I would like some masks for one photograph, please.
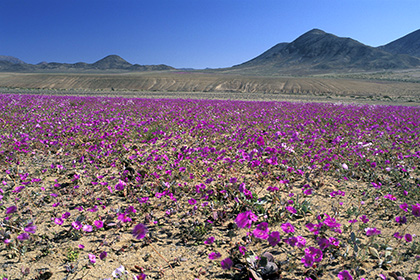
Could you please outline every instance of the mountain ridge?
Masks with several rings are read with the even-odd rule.
[[[41,62],[36,64],[20,63],[13,63],[9,60],[0,60],[0,71],[3,72],[64,72],[62,73],[71,72],[93,72],[97,71],[101,72],[105,71],[125,71],[129,72],[133,71],[158,71],[175,70],[175,68],[163,64],[157,65],[147,65],[131,64],[119,56],[114,54],[115,55],[109,55],[93,63],[77,62],[77,63]]]

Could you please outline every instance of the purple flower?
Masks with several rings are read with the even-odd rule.
[[[381,231],[375,228],[365,228],[366,234],[368,236],[378,235],[381,234]]]
[[[293,214],[296,214],[297,212],[297,211],[294,207],[290,206],[286,206],[286,208],[285,206],[286,210]]]
[[[118,191],[122,191],[126,185],[126,183],[124,181],[120,180],[119,181],[115,186],[115,190]]]
[[[66,212],[62,214],[62,219],[67,219],[71,214],[68,212]]]
[[[367,223],[369,220],[366,215],[364,215],[360,217],[360,219],[363,223]]]
[[[194,199],[189,199],[188,202],[190,205],[193,205],[197,203],[198,202]]]
[[[99,257],[102,261],[103,260],[107,257],[107,253],[108,252],[104,251],[100,253]]]
[[[21,241],[28,240],[29,238],[29,234],[25,232],[21,234],[16,238]]]
[[[412,241],[412,235],[410,234],[405,234],[404,238],[407,243],[408,241],[408,243]]]
[[[37,228],[35,225],[34,226],[32,222],[28,224],[27,227],[25,227],[24,231],[30,233],[34,234]]]
[[[278,231],[274,231],[273,233],[272,231],[268,237],[267,241],[268,241],[270,245],[274,247],[275,246],[280,242],[280,233]]]
[[[401,236],[399,232],[395,232],[393,235],[394,237],[398,239],[402,239],[403,238],[402,234]]]
[[[218,252],[211,252],[209,255],[209,259],[213,260],[216,259],[220,258],[221,256],[222,255]]]
[[[211,245],[215,240],[216,239],[212,236],[208,238],[204,241],[204,244],[209,245]]]
[[[136,225],[133,230],[133,236],[137,239],[139,240],[144,238],[146,235],[148,231],[147,227],[144,224],[140,223]]]
[[[346,270],[342,271],[337,275],[340,280],[353,280],[353,278],[350,273]]]
[[[412,205],[412,214],[417,217],[420,217],[420,204],[415,204],[417,205]]]
[[[297,245],[298,239],[298,238],[293,236],[291,237],[290,237],[286,239],[282,240],[287,244],[288,244],[293,247]]]
[[[229,258],[227,258],[221,261],[221,266],[223,270],[227,270],[231,268],[233,265],[233,261]]]
[[[407,220],[406,216],[397,216],[395,219],[396,222],[400,224],[404,224],[408,221]]]
[[[323,254],[321,250],[317,248],[313,247],[309,247],[305,249],[305,253],[307,256],[311,256],[315,262],[320,262],[322,260],[323,256]]]
[[[314,260],[312,256],[310,255],[305,255],[301,260],[301,261],[304,265],[306,267],[310,267],[314,264]]]
[[[246,211],[246,212],[238,214],[237,219],[236,217],[235,221],[238,227],[243,228],[248,227],[246,228],[250,228],[253,221],[257,221],[258,219],[257,215],[256,215],[250,211]]]
[[[14,206],[11,206],[7,208],[6,209],[6,215],[14,213],[17,211],[17,207],[13,205]]]
[[[239,247],[239,251],[242,255],[246,255],[245,254],[247,251],[246,247],[242,246]]]
[[[292,225],[289,223],[285,223],[281,225],[282,230],[286,233],[293,233],[295,230],[293,226],[294,225]]]
[[[311,189],[305,189],[304,192],[305,195],[311,195],[313,192],[313,190]]]
[[[327,238],[319,238],[317,239],[318,245],[319,245],[321,250],[323,250],[329,247],[331,244]]]
[[[403,211],[408,212],[408,204],[406,203],[404,203],[398,206],[403,210]]]
[[[263,239],[267,239],[268,237],[269,230],[268,225],[269,224],[265,222],[261,222],[263,223],[258,224],[256,228],[253,232],[253,235],[257,238]]]
[[[265,142],[263,136],[259,136],[257,139],[257,141],[256,141],[259,146],[264,146],[265,144]]]

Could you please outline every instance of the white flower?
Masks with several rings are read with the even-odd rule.
[[[120,267],[116,269],[112,272],[112,276],[115,278],[119,278],[123,275],[125,274],[125,269],[123,265],[120,266]]]

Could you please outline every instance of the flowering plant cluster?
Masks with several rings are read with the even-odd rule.
[[[361,279],[418,278],[420,261],[419,223],[420,219],[420,108],[412,107],[274,102],[255,102],[208,100],[152,100],[131,98],[0,95],[0,252],[0,264],[14,258],[19,267],[4,265],[4,278],[42,277],[86,279],[124,278],[131,279],[182,277],[186,268],[197,279],[245,277],[259,279],[288,277],[292,279]]]

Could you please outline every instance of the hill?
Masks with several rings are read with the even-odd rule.
[[[168,70],[172,70],[175,68],[165,65],[146,65],[132,64],[117,55],[110,55],[91,64],[83,62],[74,63],[74,64],[54,62],[42,62],[35,65],[23,63],[15,63],[10,59],[0,60],[0,72],[46,72],[69,73],[98,72],[117,72],[121,71],[126,72],[161,71]],[[16,61],[21,61],[17,59]]]
[[[405,54],[413,56],[420,57],[420,29],[419,29],[402,37],[387,44],[383,46],[381,46],[378,48],[388,52],[389,52],[393,54]]]
[[[282,74],[307,74],[336,72],[371,71],[414,68],[420,65],[420,59],[407,55],[395,55],[380,49],[365,45],[353,39],[340,37],[330,34],[318,29],[313,29],[299,37],[291,43],[282,43],[277,45],[253,59],[242,64],[234,66],[231,68],[223,69],[227,72],[262,74],[273,74],[277,73]]]
[[[0,55],[0,61],[1,61],[5,62],[3,61],[9,62],[13,64],[24,64],[26,63],[21,60],[17,58],[12,56],[8,56]]]

